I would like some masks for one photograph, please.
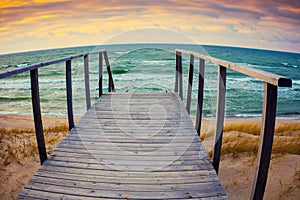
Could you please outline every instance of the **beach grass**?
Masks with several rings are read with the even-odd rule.
[[[223,130],[224,134],[222,144],[222,155],[228,155],[234,158],[236,158],[242,155],[257,156],[259,140],[260,131],[261,127],[260,123],[246,122],[241,123],[233,123],[226,125]],[[300,124],[282,124],[275,127],[275,132],[272,151],[273,157],[276,157],[288,154],[300,155]],[[207,135],[212,135],[214,131],[212,129],[208,132],[201,133],[200,139],[203,141],[207,138]],[[208,148],[209,155],[212,156],[212,150]]]
[[[32,156],[38,155],[37,143],[36,140],[35,133],[34,129],[22,129],[14,128],[10,129],[6,128],[0,128],[0,146],[1,166],[6,166],[12,163],[18,162],[21,159],[26,158]],[[62,139],[66,135],[68,131],[68,127],[65,125],[59,125],[61,126],[56,126],[43,129],[44,134],[47,153],[51,153],[53,150]]]

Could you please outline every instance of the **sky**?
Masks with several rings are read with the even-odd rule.
[[[163,31],[159,34],[155,34],[150,31],[142,31],[143,37],[127,36],[131,32],[152,28],[170,31],[184,36],[194,43],[201,44],[255,48],[294,52],[300,53],[300,0],[189,0],[128,0],[124,1],[118,0],[0,0],[0,54],[43,49],[91,45],[97,45],[105,43],[118,43],[114,36],[123,35],[123,39],[120,43],[164,42],[171,43],[185,43],[186,41],[170,36],[167,31]]]

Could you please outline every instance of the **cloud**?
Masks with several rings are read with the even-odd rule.
[[[246,45],[250,45],[249,41],[257,41],[259,36],[261,40],[268,42],[271,48],[272,43],[291,43],[299,40],[298,30],[300,30],[300,6],[298,2],[294,0],[281,0],[277,1],[273,0],[242,0],[238,1],[234,0],[223,1],[219,0],[204,1],[198,0],[166,0],[162,1],[156,0],[132,0],[128,1],[114,0],[30,0],[26,1],[16,0],[2,0],[0,3],[0,35],[3,41],[18,41],[17,38],[32,37],[53,39],[69,37],[82,41],[82,45],[94,41],[88,39],[93,37],[97,38],[97,34],[103,33],[110,35],[137,28],[154,27],[168,28],[181,31],[186,34],[195,37],[201,34],[201,41],[208,42],[215,42],[225,45],[235,44],[238,40],[241,46]],[[46,41],[43,45],[48,45]],[[253,47],[255,47],[255,42],[253,42]],[[300,48],[295,46],[295,50]]]

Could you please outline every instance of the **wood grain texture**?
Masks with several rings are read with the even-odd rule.
[[[94,199],[98,198],[111,199],[196,199],[202,198],[227,199],[226,194],[212,166],[209,158],[196,132],[180,97],[173,93],[155,93],[147,94],[125,93],[104,93],[100,98],[87,112],[78,123],[63,140],[41,167],[19,195],[18,199],[43,199],[47,198],[56,199]],[[119,106],[121,101],[124,106]]]

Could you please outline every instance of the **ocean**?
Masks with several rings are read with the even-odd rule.
[[[116,92],[122,92],[126,90],[130,92],[163,92],[167,90],[174,91],[175,65],[175,49],[182,49],[189,50],[251,67],[291,78],[293,82],[292,88],[279,88],[277,108],[277,116],[291,119],[300,118],[300,54],[274,51],[221,46],[178,44],[124,44],[120,45],[108,45],[77,47],[46,50],[0,55],[0,72],[17,69],[32,64],[69,56],[76,54],[89,52],[100,49],[107,49],[115,84]],[[226,116],[233,117],[260,117],[262,112],[263,92],[263,82],[228,69],[227,78],[226,105]],[[43,115],[67,115],[65,80],[65,63],[60,63],[39,69],[41,104]],[[29,71],[22,74],[0,80],[0,114],[32,114]],[[217,66],[207,62],[205,66],[204,99],[203,115],[207,117],[215,115],[217,88]],[[74,113],[80,117],[85,111],[85,100],[84,81],[83,58],[79,58],[72,61],[73,95]],[[97,55],[91,55],[89,59],[90,68],[91,90],[92,102],[98,98],[98,60]],[[186,96],[189,56],[183,55],[184,96]],[[195,116],[198,78],[194,75],[191,114]],[[107,74],[104,69],[104,90],[107,90]],[[198,62],[195,58],[195,70],[193,74],[197,74]]]

